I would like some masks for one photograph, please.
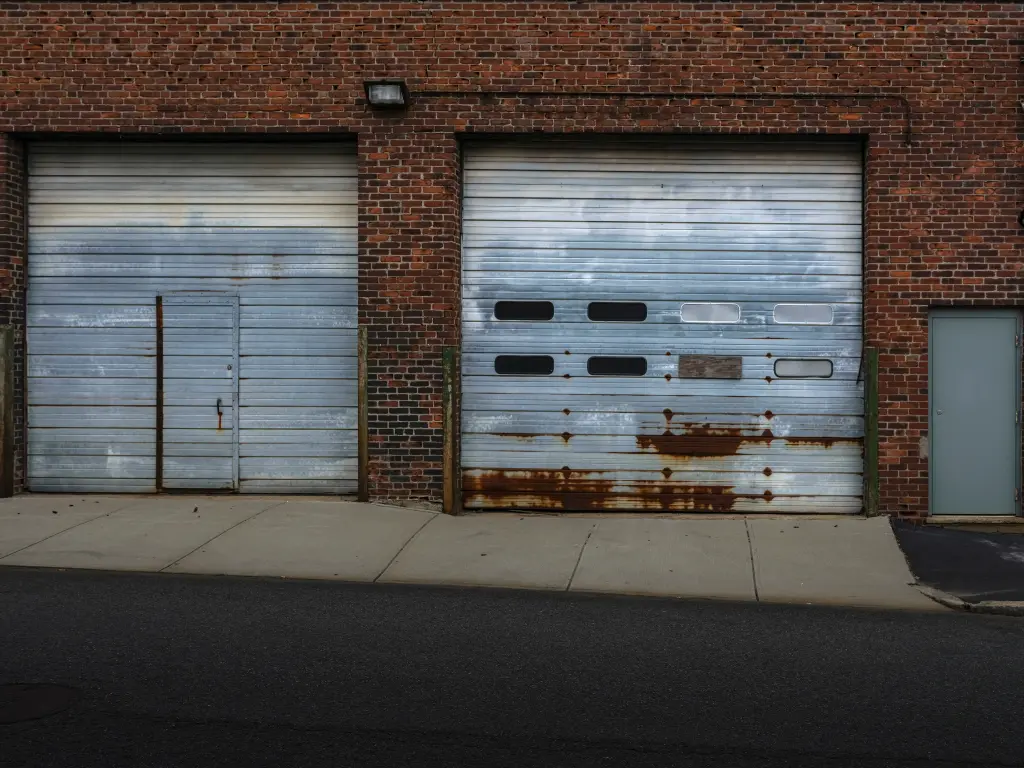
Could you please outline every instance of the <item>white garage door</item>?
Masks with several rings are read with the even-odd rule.
[[[277,492],[349,492],[356,486],[356,165],[353,145],[332,143],[191,143],[149,142],[37,143],[30,148],[28,337],[29,487],[35,491],[147,491],[182,488]]]
[[[863,397],[859,374],[862,335],[861,240],[862,175],[860,146],[836,142],[689,139],[672,141],[499,143],[466,147],[463,258],[463,490],[466,507],[588,510],[623,509],[726,512],[857,512],[861,510]]]

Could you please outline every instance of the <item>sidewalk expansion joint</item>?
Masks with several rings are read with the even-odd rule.
[[[589,529],[585,540],[580,550],[578,557],[564,591],[568,592],[571,588],[587,545],[599,522],[595,522]]]
[[[749,519],[744,518],[744,523],[748,544],[748,549],[750,557],[751,566],[752,584],[756,602],[760,602],[757,580],[755,561],[749,524]]]
[[[214,540],[243,524],[268,511],[287,504],[287,499],[260,510],[218,533],[200,544],[190,551],[163,567],[157,570],[157,572],[163,572],[185,559]]]
[[[418,535],[422,530],[440,514],[435,512],[411,535],[373,580],[373,584],[377,582]]]
[[[132,501],[124,506],[98,515],[70,526],[8,553],[0,557],[0,564],[5,559],[48,540],[62,534],[75,529],[81,526],[122,511],[136,502]]]

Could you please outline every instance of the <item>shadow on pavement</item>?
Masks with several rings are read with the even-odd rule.
[[[894,533],[918,581],[922,584],[956,596],[969,603],[988,601],[1024,601],[1024,533],[996,533],[954,529],[892,518]]]

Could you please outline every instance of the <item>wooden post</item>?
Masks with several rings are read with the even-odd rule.
[[[866,516],[875,516],[880,514],[879,505],[879,435],[878,420],[879,400],[878,387],[879,365],[879,354],[876,348],[866,347],[864,351],[865,371],[865,393],[864,506]]]
[[[357,387],[358,409],[357,445],[358,459],[358,484],[357,499],[361,502],[368,502],[370,498],[369,489],[368,405],[368,331],[365,326],[358,328],[358,347],[357,358],[358,378]]]
[[[0,330],[0,497],[7,498],[14,495],[15,446],[14,431],[14,357],[15,348],[14,329],[10,326],[2,326]]]
[[[444,432],[443,455],[443,498],[442,511],[447,514],[456,515],[461,512],[461,478],[459,442],[460,398],[460,378],[461,356],[458,348],[451,346],[443,348],[443,424]]]

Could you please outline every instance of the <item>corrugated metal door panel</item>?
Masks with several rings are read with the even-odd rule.
[[[151,491],[155,489],[156,297],[201,291],[237,296],[239,328],[239,489],[244,492],[351,492],[356,488],[356,165],[354,147],[347,143],[188,143],[146,141],[138,142],[41,142],[31,145],[29,205],[29,486],[34,490]],[[209,413],[187,404],[166,406],[163,426],[179,436],[180,457],[166,456],[165,472],[186,472],[196,453],[186,444],[207,428]],[[199,379],[189,389],[190,397],[209,398],[200,381],[224,363],[216,355],[176,361],[181,377]],[[196,334],[167,327],[165,342],[188,345],[208,340],[206,329]]]
[[[234,490],[238,488],[239,466],[237,405],[239,329],[237,296],[200,295],[175,295],[162,297],[163,375],[162,404],[165,420],[173,414],[175,423],[203,424],[199,427],[164,426],[162,438],[162,487],[168,489]]]
[[[619,141],[468,144],[465,155],[463,246],[463,382],[462,453],[464,502],[469,508],[526,508],[741,512],[859,512],[862,486],[863,393],[859,375],[862,332],[861,153],[854,144],[713,139]]]

